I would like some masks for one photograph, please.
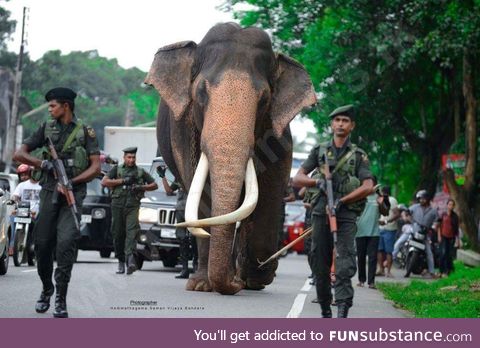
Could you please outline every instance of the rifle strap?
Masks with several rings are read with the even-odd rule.
[[[331,173],[331,175],[332,175],[346,163],[355,152],[355,147],[353,147],[346,155],[341,158]]]
[[[81,122],[77,122],[77,125],[67,139],[61,151],[62,152],[64,152],[71,144],[75,138],[78,132],[83,125],[82,126]]]

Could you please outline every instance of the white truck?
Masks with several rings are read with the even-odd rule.
[[[140,164],[146,163],[150,165],[157,154],[157,150],[156,127],[131,127],[107,126],[104,129],[104,150],[112,157],[122,162],[123,154],[122,149],[133,146],[138,146],[136,163]]]

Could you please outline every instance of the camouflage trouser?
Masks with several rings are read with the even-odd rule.
[[[114,242],[115,254],[116,258],[121,262],[125,262],[126,258],[134,252],[136,247],[136,237],[140,230],[138,219],[139,213],[139,207],[130,207],[126,208],[122,207],[116,207],[112,206],[112,234]]]
[[[356,231],[356,225],[354,221],[338,221],[337,244],[337,255],[335,259],[335,267],[336,281],[334,286],[335,290],[335,299],[338,303],[345,302],[351,307],[354,293],[351,281],[356,272],[356,255],[354,242]],[[327,217],[324,215],[312,215],[313,234],[312,237],[312,269],[314,274],[317,278],[316,284],[317,296],[320,303],[330,303],[332,298],[331,292],[330,273],[333,258],[333,237],[327,224],[326,225]]]

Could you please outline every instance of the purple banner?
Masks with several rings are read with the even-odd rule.
[[[173,319],[69,319],[65,320],[45,319],[0,319],[3,347],[38,345],[51,348],[60,347],[141,347],[154,346],[165,347],[170,344],[180,348],[201,347],[367,347],[388,345],[388,348],[399,347],[480,347],[479,330],[480,332],[480,319],[348,319],[344,320],[304,319]]]

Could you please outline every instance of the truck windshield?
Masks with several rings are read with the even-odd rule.
[[[108,190],[105,186],[105,189],[101,184],[101,179],[99,178],[94,178],[93,180],[87,183],[87,195],[90,196],[104,196],[108,194]]]

